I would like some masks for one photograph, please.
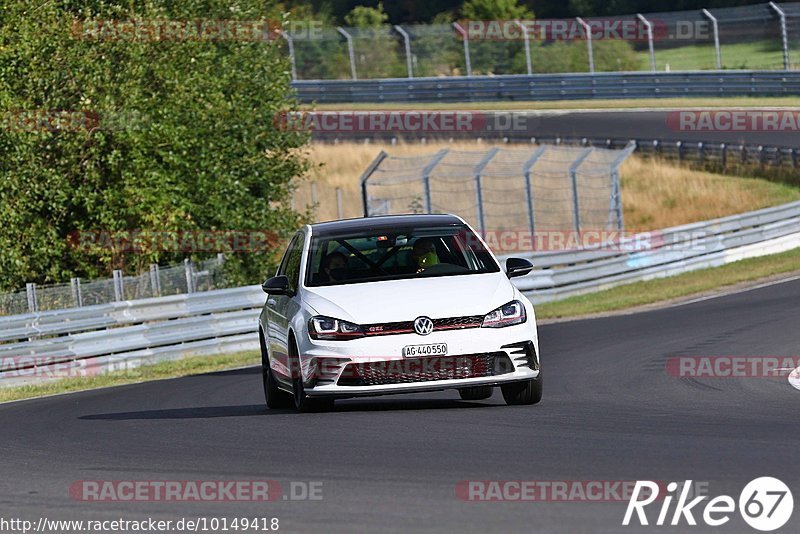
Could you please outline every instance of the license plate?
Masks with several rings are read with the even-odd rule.
[[[444,343],[439,343],[435,344],[413,345],[406,346],[402,349],[402,356],[408,358],[430,356],[442,356],[447,354],[447,345]]]

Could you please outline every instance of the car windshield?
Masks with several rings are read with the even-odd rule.
[[[426,277],[493,273],[501,271],[498,264],[471,230],[463,225],[441,227],[417,227],[385,229],[366,229],[357,233],[327,234],[312,238],[305,285],[312,287]]]

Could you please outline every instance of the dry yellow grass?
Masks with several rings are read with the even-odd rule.
[[[632,157],[622,166],[622,194],[626,227],[630,230],[646,230],[663,228],[733,214],[800,199],[800,190],[788,186],[754,178],[738,178],[689,169],[665,162]],[[445,147],[455,150],[473,151],[486,149],[492,146],[508,146],[485,143],[458,143],[398,144],[394,146],[371,143],[312,144],[309,149],[311,160],[316,164],[308,177],[299,183],[295,196],[295,207],[300,210],[315,198],[318,204],[313,216],[317,221],[332,220],[339,218],[336,189],[341,188],[343,218],[362,216],[362,207],[359,177],[382,148],[395,156],[415,156],[431,154]]]

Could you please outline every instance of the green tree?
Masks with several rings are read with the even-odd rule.
[[[346,25],[358,28],[377,28],[387,23],[389,18],[384,11],[382,3],[378,3],[378,7],[374,8],[360,5],[353,8],[344,18]]]
[[[235,11],[226,0],[197,0],[157,5],[147,2],[129,2],[123,6],[97,0],[31,3],[26,0],[7,0],[0,15],[0,107],[4,126],[0,131],[0,286],[8,290],[29,281],[42,283],[64,281],[70,276],[107,276],[112,268],[141,272],[149,262],[178,262],[192,251],[167,251],[146,241],[141,250],[127,250],[106,242],[75,247],[74,233],[144,231],[225,230],[274,232],[279,238],[258,253],[230,251],[228,264],[233,281],[255,283],[269,271],[281,238],[300,223],[300,217],[287,207],[293,179],[303,174],[308,165],[302,151],[308,135],[275,127],[275,118],[297,106],[291,91],[288,60],[280,40],[125,39],[120,35],[91,33],[92,21],[168,20],[181,21],[280,18],[279,11],[255,0],[237,2]],[[76,110],[90,119],[46,129],[20,120],[39,112],[52,117],[59,110]],[[196,259],[214,254],[197,252]]]
[[[461,13],[463,17],[469,20],[504,20],[529,19],[534,16],[532,11],[525,6],[519,5],[518,0],[467,0],[461,8]]]

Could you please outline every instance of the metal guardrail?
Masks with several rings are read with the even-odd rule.
[[[0,387],[19,385],[53,378],[51,370],[67,363],[86,374],[103,373],[187,356],[217,354],[258,348],[257,317],[265,299],[259,285],[69,309],[42,312],[0,318]],[[800,201],[753,212],[636,235],[622,240],[579,250],[517,254],[531,258],[538,267],[531,276],[515,279],[516,285],[537,303],[581,294],[635,281],[667,276],[800,247]],[[630,242],[651,244],[629,250]]]
[[[300,101],[306,103],[465,102],[516,100],[557,100],[745,96],[792,96],[800,93],[800,71],[723,70],[719,71],[673,72],[647,72],[514,75],[432,78],[361,80],[304,80],[292,82]]]

